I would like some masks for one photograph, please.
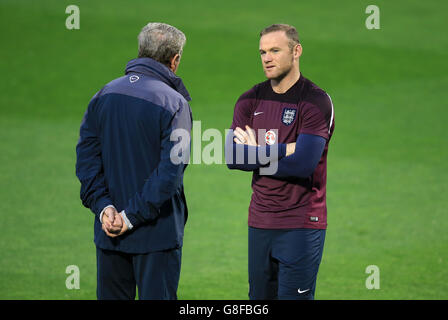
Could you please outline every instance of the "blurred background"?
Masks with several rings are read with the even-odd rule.
[[[127,62],[137,56],[137,34],[147,22],[163,22],[174,25],[186,34],[187,42],[178,72],[190,92],[194,120],[201,121],[202,131],[212,127],[222,132],[230,126],[235,102],[239,95],[264,79],[258,51],[259,31],[272,23],[289,23],[298,29],[303,48],[300,64],[303,75],[328,92],[334,102],[336,126],[329,150],[327,187],[328,227],[324,253],[317,282],[316,299],[448,299],[447,147],[446,120],[448,113],[446,97],[448,45],[446,34],[448,1],[329,1],[265,0],[126,1],[0,0],[0,31],[1,35],[0,154],[0,299],[96,299],[96,279],[95,247],[93,241],[93,215],[79,200],[79,182],[75,176],[76,146],[81,121],[89,100],[106,83],[122,75]],[[190,164],[185,175],[185,189],[190,212],[185,231],[181,277],[178,294],[180,299],[248,299],[247,263],[247,214],[251,193],[249,173],[231,171],[223,164],[204,165]],[[380,30],[366,29],[366,6],[376,4],[380,10]],[[66,7],[73,4],[80,8],[80,30],[66,29]],[[380,289],[366,289],[366,267],[374,264],[380,269]],[[68,265],[77,265],[80,271],[80,289],[68,290],[65,284]]]

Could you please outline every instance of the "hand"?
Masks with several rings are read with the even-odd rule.
[[[295,151],[295,149],[296,143],[288,143],[286,147],[286,156],[292,155]]]
[[[120,216],[114,207],[108,207],[104,212],[102,217],[103,229],[104,230],[105,229],[110,233],[118,233],[121,229],[122,225],[120,224],[121,220],[116,216]]]
[[[259,146],[256,141],[255,132],[255,130],[246,125],[246,131],[238,127],[234,130],[234,134],[237,138],[234,138],[235,143],[240,144],[244,144],[252,146]]]
[[[128,228],[121,215],[113,208],[107,208],[103,215],[103,219],[102,230],[110,237],[114,238],[121,235],[126,232]]]
[[[128,228],[121,215],[117,213],[114,218],[115,220],[119,220],[115,223],[114,221],[114,226],[116,226],[116,229],[119,224],[121,227],[118,232],[112,233],[105,227],[104,222],[102,228],[103,230],[109,237],[114,238],[119,236],[123,234],[127,231],[128,231]]]

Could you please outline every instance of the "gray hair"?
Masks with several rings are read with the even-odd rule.
[[[177,54],[182,55],[182,51],[186,41],[186,38],[183,32],[172,26],[164,23],[149,23],[143,27],[138,37],[139,46],[138,53],[138,57],[149,57],[165,65],[169,65],[172,58]]]

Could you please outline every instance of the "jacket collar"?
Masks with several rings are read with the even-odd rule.
[[[145,57],[141,58],[134,59],[128,62],[126,67],[125,74],[133,72],[152,76],[157,78],[171,87],[178,92],[188,101],[192,100],[191,99],[190,95],[183,83],[182,79],[174,74],[169,68],[162,64],[150,58]]]

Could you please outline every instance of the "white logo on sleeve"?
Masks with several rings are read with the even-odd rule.
[[[256,116],[263,113],[265,112],[254,112],[254,116]]]
[[[301,291],[299,287],[298,292],[300,294],[301,294],[306,292],[310,290],[310,289],[303,290]]]

